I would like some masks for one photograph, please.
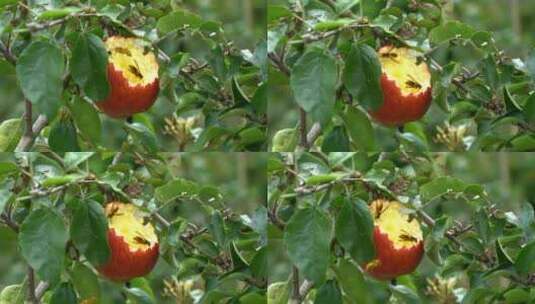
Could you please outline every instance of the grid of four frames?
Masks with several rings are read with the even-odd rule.
[[[386,0],[188,0],[118,1],[0,1],[0,304],[49,303],[307,304],[420,303],[535,303],[535,120],[535,26],[531,23],[535,2],[513,0],[498,2],[483,0],[442,1]]]

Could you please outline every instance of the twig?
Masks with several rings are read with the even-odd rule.
[[[292,73],[291,72],[287,65],[281,59],[277,54],[273,53],[269,53],[268,56],[268,57],[271,61],[271,62],[275,64],[279,70],[288,76]]]
[[[74,13],[60,19],[49,21],[51,22],[41,23],[31,23],[27,25],[28,29],[30,32],[34,32],[44,30],[54,26],[63,24],[64,23],[73,18],[91,17],[100,16],[102,16],[101,15],[94,13],[89,13],[86,12],[82,13]]]
[[[307,124],[306,119],[307,121],[307,115],[305,111],[305,110],[300,107],[299,106],[300,120],[299,126],[300,134],[300,146],[306,149],[308,149],[307,130]]]
[[[14,65],[15,65],[16,61],[16,60],[15,56],[11,53],[10,49],[1,41],[0,42],[0,50],[3,54],[7,61]]]
[[[37,299],[41,299],[44,294],[49,287],[50,284],[48,282],[40,281],[35,290],[35,296]]]
[[[26,136],[29,134],[26,134],[22,137],[17,146],[15,150],[17,152],[19,152],[28,151],[32,145],[34,141],[34,139],[33,135],[38,134],[40,133],[43,128],[47,125],[48,121],[46,115],[42,114],[38,116],[38,117],[31,128],[32,132],[32,136]],[[25,113],[25,118],[27,118],[26,115]],[[27,119],[26,122],[28,122]]]
[[[320,135],[322,130],[321,125],[319,122],[317,122],[313,124],[309,131],[307,135],[307,142],[309,145],[313,145],[316,140]]]
[[[39,304],[40,302],[40,300],[36,297],[35,286],[35,277],[33,267],[32,269],[29,265],[28,267],[28,272],[27,270],[28,280],[28,301],[29,301],[34,304]]]
[[[294,265],[292,268],[292,287],[293,285],[290,303],[295,304],[301,303],[301,299],[299,289],[300,289],[299,282],[299,270]]]

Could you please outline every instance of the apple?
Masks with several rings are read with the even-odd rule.
[[[127,281],[133,278],[144,276],[152,270],[158,260],[159,252],[159,245],[154,226],[148,221],[145,213],[133,204],[127,204],[120,202],[111,202],[106,205],[105,209],[109,224],[108,235],[108,242],[111,252],[108,262],[96,268],[102,275],[111,280],[116,281]]]
[[[149,50],[139,39],[116,36],[111,36],[104,42],[109,55],[107,69],[108,79],[110,86],[110,92],[107,98],[104,100],[96,102],[97,107],[103,112],[109,116],[115,118],[124,118],[148,110],[154,103],[157,97],[159,90],[158,65],[154,53]]]
[[[379,50],[378,54],[382,70],[380,81],[383,94],[383,105],[376,110],[370,111],[370,115],[377,121],[387,126],[397,126],[420,119],[426,112],[430,106],[432,97],[431,76],[427,64],[419,59],[421,56],[417,51],[406,48],[398,48],[391,46],[384,46]]]
[[[376,253],[375,259],[363,265],[363,269],[374,278],[382,280],[389,280],[405,274],[411,273],[419,264],[423,256],[424,251],[423,236],[419,221],[414,216],[409,216],[407,208],[397,201],[390,201],[379,199],[372,202],[369,207],[374,220],[374,228],[373,237]]]

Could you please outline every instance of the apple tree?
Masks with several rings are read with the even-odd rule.
[[[53,304],[84,303],[251,303],[266,303],[267,259],[266,213],[263,201],[265,196],[265,157],[259,156],[172,154],[143,155],[138,153],[67,153],[63,156],[50,152],[38,153],[28,152],[0,156],[0,243],[3,247],[0,253],[0,304],[47,303]],[[113,269],[103,269],[118,254],[123,255],[122,262]],[[156,266],[145,264],[147,254],[156,255]],[[130,275],[119,277],[118,273],[131,273],[140,269],[144,275],[134,277]],[[135,251],[127,237],[132,233],[137,244]],[[227,165],[220,165],[217,170],[208,170],[224,158]],[[146,231],[147,227],[155,228],[156,240]],[[150,241],[151,252],[140,245]],[[112,237],[111,230],[117,235],[123,234],[120,239]],[[117,246],[130,246],[119,252]],[[113,210],[122,201],[124,207]],[[128,209],[134,210],[135,214],[127,214]]]
[[[260,5],[244,7],[252,22],[240,34],[248,40],[234,40],[224,30],[229,27],[220,20],[208,19],[214,12],[197,13],[200,7],[182,4],[178,1],[0,1],[0,63],[2,92],[8,92],[2,98],[3,105],[0,117],[0,151],[27,151],[44,147],[57,152],[74,151],[119,150],[140,152],[222,150],[256,151],[264,149],[266,125],[265,42],[261,36],[252,34],[262,19],[253,16],[263,12],[265,7]],[[109,37],[123,37],[131,39],[141,51],[132,48],[134,44],[120,40],[112,46]]]
[[[465,1],[362,0],[357,1],[307,0],[274,0],[268,4],[268,48],[270,95],[270,114],[280,119],[270,122],[271,150],[280,152],[311,149],[326,152],[361,151],[393,151],[399,149],[414,151],[451,151],[482,150],[535,151],[535,96],[534,92],[535,64],[535,52],[512,56],[500,48],[492,32],[458,21],[451,12],[453,6],[462,6]],[[414,52],[415,66],[427,66],[430,75],[407,65],[406,51]],[[509,2],[488,1],[488,5],[506,9]],[[470,1],[479,3],[468,8],[472,14],[486,4],[482,1]],[[432,98],[431,106],[417,100],[427,94]],[[392,86],[388,80],[403,79]],[[389,58],[390,64],[384,64],[384,58]],[[384,122],[387,115],[394,116],[388,121]],[[378,111],[384,115],[374,115]]]
[[[268,162],[268,230],[270,271],[268,297],[269,304],[296,303],[531,303],[535,300],[535,222],[533,202],[535,195],[531,187],[529,168],[533,171],[535,160],[531,154],[521,154],[514,156],[477,153],[473,154],[415,153],[408,155],[402,152],[382,153],[297,152],[272,154]],[[386,232],[403,228],[387,203],[380,210],[369,205],[381,201],[396,201],[403,206],[403,216],[413,225],[417,221],[423,231],[423,259],[409,249],[395,250],[398,240],[385,241]],[[372,268],[389,260],[378,260],[385,251],[389,259],[396,261],[401,255],[404,259],[388,271],[400,270],[406,274],[392,277],[384,269]],[[418,231],[407,229],[406,235],[398,235],[403,241],[420,242]],[[406,269],[407,263],[420,262],[417,268]],[[378,228],[385,232],[378,236]]]

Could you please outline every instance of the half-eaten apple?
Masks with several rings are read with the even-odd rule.
[[[376,253],[376,258],[362,266],[369,275],[381,280],[388,280],[393,279],[399,276],[413,272],[419,264],[423,256],[424,251],[423,236],[419,221],[412,215],[408,213],[408,209],[398,202],[379,199],[372,202],[369,208],[374,220],[374,228],[373,237]]]
[[[96,102],[97,107],[103,112],[109,116],[115,118],[123,118],[131,116],[136,113],[144,112],[150,108],[154,103],[157,97],[159,91],[158,64],[154,53],[145,45],[139,39],[116,36],[111,36],[105,42],[106,48],[108,52],[108,64],[107,71],[110,90],[108,97],[104,100]]]
[[[377,121],[388,126],[397,126],[420,119],[426,112],[430,106],[432,97],[431,76],[427,64],[420,60],[421,55],[417,51],[406,48],[398,48],[391,46],[384,46],[379,50],[378,54],[382,70],[380,81],[383,94],[383,105],[376,110],[370,112],[371,116]]]
[[[147,214],[133,204],[127,204],[120,202],[111,202],[106,205],[105,209],[109,225],[108,234],[108,242],[111,252],[108,262],[96,268],[102,275],[113,281],[127,281],[133,278],[144,276],[152,270],[158,260],[159,252],[159,245],[157,236],[153,225],[148,220]]]

